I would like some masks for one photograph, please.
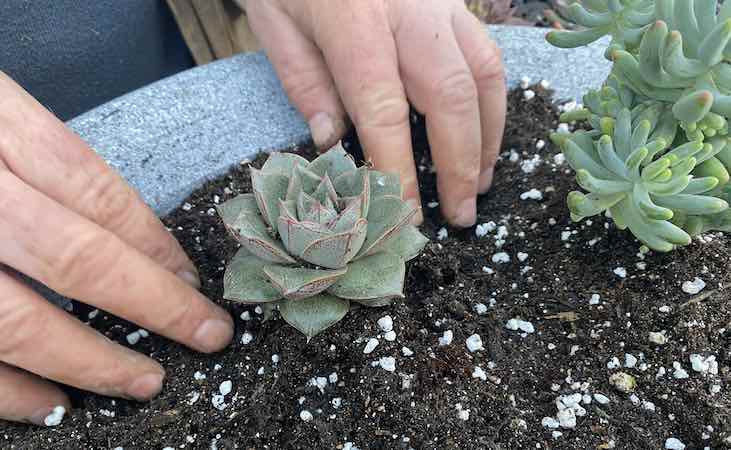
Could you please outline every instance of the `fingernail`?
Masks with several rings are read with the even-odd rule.
[[[148,373],[141,376],[131,383],[126,392],[131,397],[140,401],[146,401],[156,396],[162,389],[162,383],[164,374],[156,373]]]
[[[323,112],[315,114],[310,120],[309,125],[313,141],[317,148],[322,150],[334,146],[345,130],[345,126],[343,121],[338,119],[334,119],[330,114]]]
[[[56,426],[60,424],[66,412],[66,408],[63,406],[57,405],[59,406],[50,406],[39,409],[28,418],[28,421],[33,424],[41,426]]]
[[[474,225],[476,221],[476,198],[473,197],[465,200],[460,203],[454,215],[451,219],[451,223],[456,226],[465,228]]]
[[[196,289],[199,289],[201,285],[200,280],[198,273],[187,269],[183,269],[177,273],[177,276],[190,285]]]
[[[194,340],[200,350],[207,352],[214,352],[220,350],[228,344],[233,336],[233,327],[231,322],[213,318],[205,321],[199,326],[194,335]]]
[[[479,177],[478,182],[478,190],[480,194],[486,193],[490,188],[492,184],[494,172],[494,168],[489,168],[482,172]]]

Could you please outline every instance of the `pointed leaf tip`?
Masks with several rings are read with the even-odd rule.
[[[325,294],[318,295],[297,301],[287,300],[283,301],[280,307],[280,312],[284,320],[292,326],[304,334],[308,340],[340,321],[347,313],[350,307],[349,301]]]

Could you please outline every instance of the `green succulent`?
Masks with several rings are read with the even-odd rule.
[[[278,308],[283,319],[310,338],[344,318],[353,302],[367,306],[385,306],[395,298],[403,297],[405,262],[417,256],[428,241],[410,222],[416,211],[402,200],[402,189],[398,176],[356,166],[353,160],[339,145],[310,162],[293,153],[271,153],[261,170],[251,169],[252,193],[238,196],[220,205],[217,210],[227,229],[241,245],[226,269],[224,277],[224,298],[243,303],[254,303]]]
[[[731,1],[719,6],[717,0],[584,0],[571,6],[572,19],[587,29],[575,32],[555,31],[548,33],[547,40],[556,46],[567,48],[585,45],[609,34],[612,38],[605,54],[612,63],[612,69],[602,88],[585,93],[583,108],[562,114],[561,121],[587,120],[592,129],[552,135],[552,139],[560,146],[577,174],[579,185],[590,193],[572,192],[567,200],[574,220],[606,211],[620,228],[628,228],[640,240],[655,250],[667,251],[690,242],[690,236],[709,230],[731,231],[729,172],[731,168],[731,150],[728,122],[731,112]]]
[[[718,214],[728,208],[728,202],[705,194],[717,187],[719,180],[714,176],[696,177],[690,175],[695,168],[702,165],[725,147],[727,141],[719,138],[712,143],[689,142],[663,153],[658,159],[653,158],[667,147],[662,137],[648,141],[652,128],[649,120],[642,120],[633,129],[631,111],[622,108],[616,119],[604,118],[601,125],[601,136],[596,140],[597,131],[579,131],[572,134],[554,134],[551,139],[559,144],[568,162],[576,172],[578,184],[590,194],[573,191],[568,195],[568,206],[575,221],[607,211],[620,229],[629,228],[636,237],[655,250],[668,251],[679,245],[687,245],[690,241],[690,235],[670,221],[677,214],[682,214],[684,218]]]
[[[646,0],[584,0],[580,3],[574,3],[567,8],[568,19],[579,25],[586,27],[585,30],[569,32],[565,31],[553,31],[547,34],[548,41],[555,46],[565,48],[572,48],[587,45],[606,35],[612,35],[611,49],[635,48],[639,45],[645,26],[654,20],[653,2]]]

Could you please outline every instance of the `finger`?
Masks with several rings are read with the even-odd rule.
[[[0,272],[0,290],[3,294],[3,300],[0,304],[0,361],[36,374],[42,377],[82,389],[106,395],[146,400],[156,395],[161,389],[164,372],[161,366],[147,357],[114,343],[43,299],[29,288]]]
[[[331,76],[320,51],[297,27],[290,17],[276,6],[275,2],[253,2],[246,10],[253,30],[266,52],[289,98],[308,122],[315,145],[320,149],[327,149],[335,145],[346,132],[345,112]]]
[[[39,377],[19,369],[0,363],[0,419],[18,422],[26,422],[38,425],[50,425],[54,423],[52,419],[56,416],[54,409],[60,406],[66,411],[70,409],[70,402],[67,396],[56,386],[50,382]]]
[[[114,170],[82,140],[9,78],[0,72],[0,139],[0,158],[10,170],[29,185],[72,210],[112,232],[194,286],[199,287],[198,272],[178,243],[136,193]]]
[[[404,197],[414,208],[420,208],[420,199],[414,159],[412,151],[408,104],[398,67],[398,56],[387,16],[374,6],[376,2],[363,2],[358,4],[368,11],[357,15],[346,8],[331,8],[326,11],[320,11],[322,28],[316,31],[317,43],[322,50],[347,110],[357,130],[365,155],[373,164],[376,169],[399,174],[404,190]],[[422,221],[420,209],[415,221]],[[342,33],[343,28],[349,32]]]
[[[476,82],[479,98],[482,138],[482,154],[478,187],[479,193],[485,193],[491,185],[493,177],[494,167],[500,148],[505,125],[507,95],[504,69],[502,61],[501,51],[495,42],[487,36],[486,31],[482,24],[467,10],[461,8],[454,14],[453,25],[456,37]]]
[[[127,245],[110,232],[72,212],[27,186],[11,173],[0,170],[0,209],[13,214],[0,214],[0,261],[45,284],[59,293],[105,310],[201,351],[209,352],[219,350],[230,341],[233,331],[231,317],[187,284],[135,249]]]
[[[480,115],[476,84],[454,36],[448,14],[434,14],[432,9],[425,8],[421,12],[409,16],[407,25],[399,28],[397,39],[401,69],[409,97],[417,108],[425,114],[432,156],[437,172],[437,185],[443,214],[453,225],[465,227],[473,225],[476,219],[476,206],[477,184],[480,170],[481,146]],[[430,70],[424,70],[423,61],[429,61]],[[446,8],[446,4],[436,7]]]

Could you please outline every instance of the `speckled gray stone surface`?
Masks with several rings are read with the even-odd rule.
[[[207,179],[219,176],[234,164],[263,150],[279,149],[308,141],[308,129],[301,117],[288,102],[269,62],[261,53],[235,56],[184,72],[123,96],[71,120],[68,124],[88,142],[135,187],[158,214],[165,214],[180,204],[189,193]],[[544,78],[550,81],[558,99],[579,98],[587,88],[598,86],[606,75],[609,66],[602,56],[602,47],[598,45],[572,50],[562,50],[551,47],[543,39],[545,29],[526,27],[497,27],[490,27],[490,33],[502,48],[509,82],[512,87],[524,75],[536,82]]]

